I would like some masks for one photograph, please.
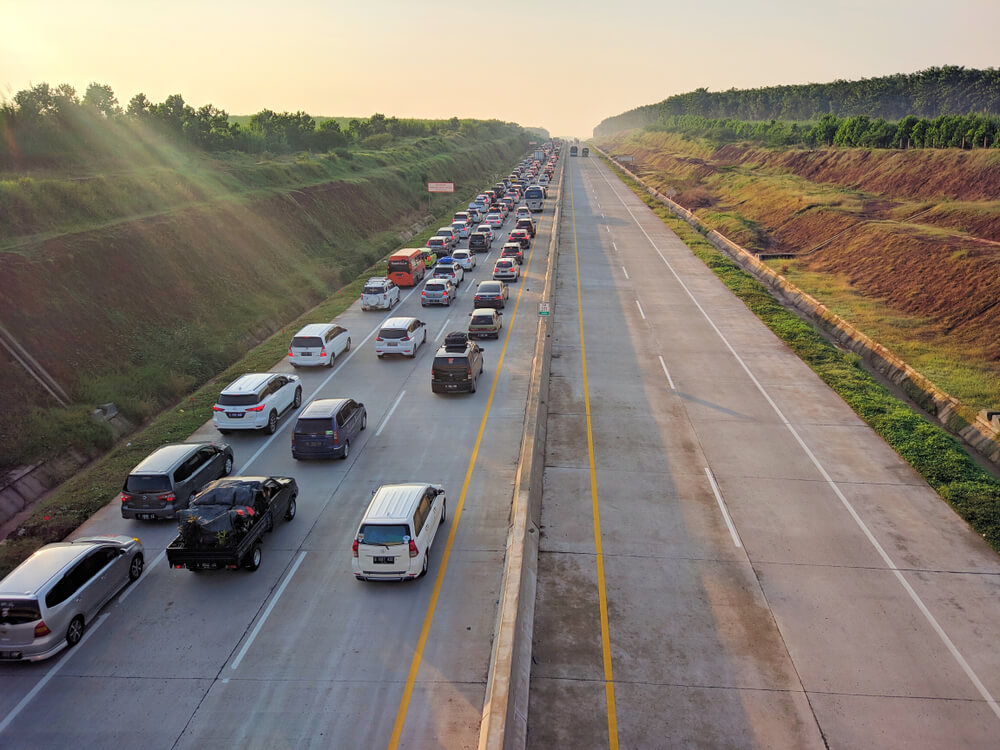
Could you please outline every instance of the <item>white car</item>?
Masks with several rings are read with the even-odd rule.
[[[533,218],[530,209],[526,206],[520,206],[517,208],[515,220],[525,218]]]
[[[433,270],[433,278],[447,278],[453,281],[456,287],[459,286],[464,278],[464,272],[463,267],[452,258],[450,263],[447,259],[443,262],[440,260]]]
[[[366,283],[362,291],[361,300],[361,309],[365,311],[372,310],[390,309],[398,303],[400,298],[399,287],[386,277],[372,277]]]
[[[307,324],[294,336],[289,346],[288,358],[293,367],[306,366],[325,366],[332,367],[338,355],[349,350],[352,344],[348,330],[334,323]]]
[[[490,225],[490,227],[498,229],[502,226],[504,218],[502,214],[497,212],[493,212],[488,214],[486,218],[486,223]]]
[[[458,234],[459,239],[467,238],[471,232],[472,226],[468,220],[463,220],[461,221],[454,221],[451,226]]]
[[[213,407],[213,424],[223,435],[233,430],[263,430],[270,434],[275,433],[279,416],[301,406],[302,390],[299,377],[295,375],[276,373],[245,374],[224,389]]]
[[[519,264],[512,258],[501,258],[496,261],[492,276],[493,280],[513,281],[517,281],[519,277]]]
[[[424,322],[414,317],[393,317],[383,323],[375,340],[375,352],[380,359],[387,354],[397,354],[414,357],[419,346],[426,342],[427,336],[426,326]]]
[[[460,266],[465,271],[471,271],[476,265],[475,255],[468,250],[455,250],[451,256],[454,262]]]
[[[485,234],[489,237],[491,244],[495,237],[495,233],[492,226],[487,223],[482,223],[476,228],[476,232]]]

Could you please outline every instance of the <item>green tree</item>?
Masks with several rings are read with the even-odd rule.
[[[91,82],[88,87],[85,93],[83,101],[84,106],[92,109],[98,112],[106,118],[119,115],[123,112],[117,98],[109,85],[104,85]]]

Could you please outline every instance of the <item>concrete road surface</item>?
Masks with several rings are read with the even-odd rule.
[[[922,480],[736,298],[598,159],[568,158],[564,179],[554,322],[555,327],[528,729],[529,748],[996,748],[1000,744],[1000,560]]]
[[[330,370],[299,368],[306,403],[317,397],[352,397],[368,407],[368,427],[346,461],[295,462],[289,452],[293,415],[284,417],[275,436],[233,433],[224,438],[235,448],[237,473],[294,475],[300,487],[297,516],[265,537],[260,570],[195,573],[169,569],[162,552],[176,532],[176,524],[124,521],[113,503],[84,526],[87,533],[124,533],[140,537],[147,548],[147,573],[107,607],[78,647],[42,664],[0,664],[0,748],[19,748],[386,748],[463,748],[477,745],[536,323],[537,300],[546,266],[552,215],[550,200],[519,282],[512,285],[499,341],[484,341],[485,369],[476,394],[435,395],[430,392],[430,362],[446,331],[466,329],[476,283],[488,277],[514,219],[509,217],[489,256],[477,255],[478,267],[462,284],[454,306],[421,309],[418,286],[390,315],[414,315],[426,321],[429,339],[414,358],[376,358],[373,337],[386,313],[362,312],[356,303],[338,319],[352,335],[352,350]],[[351,543],[373,490],[383,483],[426,480],[446,486],[449,520],[437,533],[427,577],[409,583],[359,583],[351,573]],[[209,423],[193,438],[221,439]]]

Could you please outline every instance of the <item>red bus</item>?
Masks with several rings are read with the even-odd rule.
[[[401,287],[414,286],[423,279],[426,268],[422,255],[423,249],[419,248],[401,249],[389,256],[387,263],[387,277]]]

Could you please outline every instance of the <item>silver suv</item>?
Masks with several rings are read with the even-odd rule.
[[[125,586],[139,578],[144,566],[143,546],[138,540],[127,535],[85,538],[43,546],[0,582],[0,661],[39,661],[79,642],[87,625],[92,622],[102,607]]]

